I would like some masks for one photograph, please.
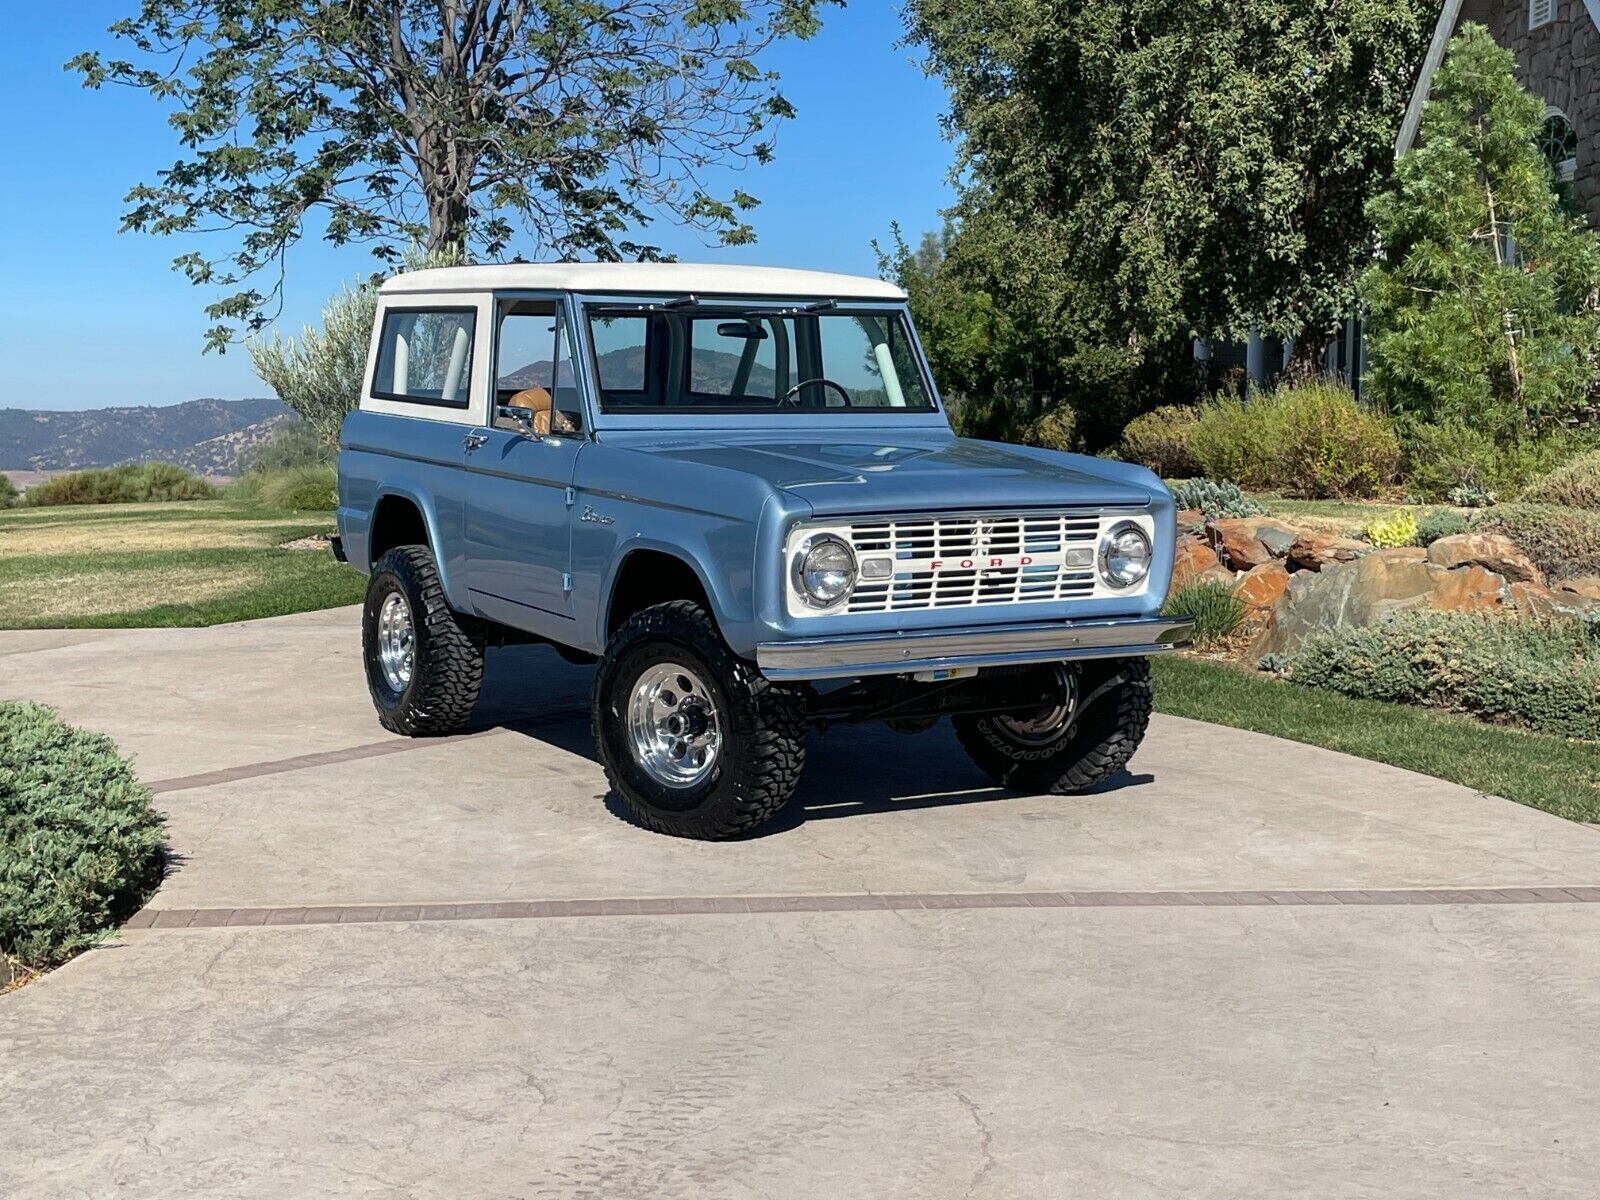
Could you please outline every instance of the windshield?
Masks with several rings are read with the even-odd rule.
[[[599,306],[586,309],[603,412],[793,413],[798,412],[931,412],[934,408],[904,314],[890,310],[748,310],[726,305],[678,305],[670,306]]]

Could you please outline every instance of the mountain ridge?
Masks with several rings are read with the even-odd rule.
[[[270,438],[274,429],[294,415],[276,398],[221,399],[201,398],[165,406],[120,406],[79,410],[36,410],[0,407],[0,469],[46,471],[83,469],[146,461],[169,461],[204,475],[236,474],[242,453]]]

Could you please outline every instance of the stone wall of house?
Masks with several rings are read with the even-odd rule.
[[[1538,29],[1529,30],[1529,0],[1480,0],[1464,5],[1463,18],[1485,21],[1497,41],[1515,53],[1523,86],[1566,114],[1577,132],[1577,164],[1573,198],[1593,226],[1600,228],[1600,28],[1583,0],[1556,0],[1556,20]]]

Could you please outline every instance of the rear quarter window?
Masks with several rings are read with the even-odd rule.
[[[372,387],[374,397],[463,409],[469,405],[476,309],[466,308],[390,309],[384,315]]]

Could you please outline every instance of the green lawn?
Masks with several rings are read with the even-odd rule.
[[[1438,777],[1579,821],[1600,822],[1600,746],[1486,724],[1466,717],[1374,701],[1357,700],[1297,686],[1253,671],[1187,657],[1170,657],[1154,661],[1156,707],[1160,712],[1246,729],[1324,747]]]
[[[223,499],[175,503],[25,508],[0,511],[0,628],[207,625],[358,603],[364,582],[356,572],[335,562],[326,547],[287,550],[283,543],[333,530],[332,514],[264,510]]]

